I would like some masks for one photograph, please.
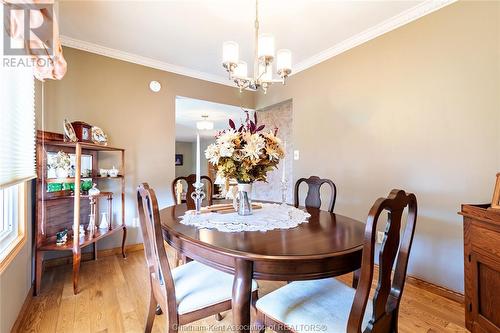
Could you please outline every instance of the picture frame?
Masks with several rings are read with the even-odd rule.
[[[175,154],[175,166],[182,166],[183,164],[183,154]]]
[[[492,209],[495,209],[500,210],[500,173],[497,173],[496,176],[496,181],[493,196],[491,206]]]

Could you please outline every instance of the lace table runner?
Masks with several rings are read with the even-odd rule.
[[[293,228],[304,222],[308,222],[310,214],[292,206],[284,206],[277,204],[262,203],[262,209],[253,209],[253,215],[247,216],[239,216],[236,212],[232,213],[222,214],[213,212],[196,215],[191,211],[180,217],[182,224],[195,226],[199,228],[212,228],[222,232],[260,231],[266,231],[276,229],[288,229]]]

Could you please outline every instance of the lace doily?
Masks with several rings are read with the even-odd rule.
[[[262,203],[262,209],[253,209],[253,215],[247,216],[239,216],[236,212],[232,213],[222,214],[213,212],[196,215],[191,211],[180,217],[182,224],[195,226],[199,228],[212,228],[222,232],[260,231],[266,231],[276,229],[286,229],[293,228],[304,222],[308,222],[310,214],[292,206],[284,206],[277,204],[272,204]]]

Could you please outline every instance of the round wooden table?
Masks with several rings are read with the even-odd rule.
[[[365,224],[341,215],[315,209],[307,209],[311,216],[308,222],[291,229],[280,229],[264,232],[222,232],[212,229],[202,229],[181,224],[179,219],[186,211],[186,205],[176,205],[161,210],[160,214],[164,238],[168,244],[185,256],[235,276],[233,287],[232,308],[235,327],[241,331],[248,332],[250,327],[251,283],[252,278],[266,280],[288,281],[317,279],[336,276],[355,271],[360,268]]]

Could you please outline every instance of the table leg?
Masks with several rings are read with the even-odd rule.
[[[232,293],[232,308],[234,329],[240,332],[250,333],[250,316],[251,294],[251,290],[253,270],[253,262],[242,259],[235,259],[235,274]]]

